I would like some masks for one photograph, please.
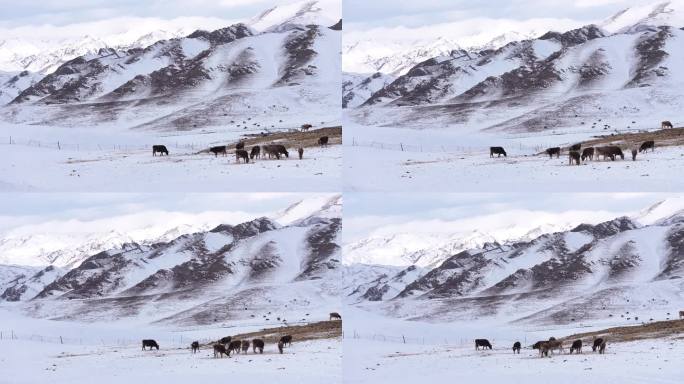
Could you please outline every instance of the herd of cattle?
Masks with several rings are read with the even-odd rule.
[[[575,164],[579,166],[583,162],[589,160],[593,161],[595,157],[599,161],[603,155],[603,160],[609,158],[614,162],[618,156],[624,161],[625,156],[622,150],[619,146],[613,145],[594,147],[582,148],[582,144],[580,143],[568,147],[569,166]],[[631,152],[632,160],[635,161],[638,153],[644,152],[650,149],[654,151],[656,143],[652,140],[642,142],[639,146],[635,145],[631,147]],[[507,153],[503,147],[490,147],[490,157],[494,157],[494,155],[507,157]],[[558,159],[561,154],[561,147],[551,147],[543,152],[551,158],[555,155]],[[662,129],[672,128],[672,123],[664,120],[661,124]]]
[[[257,338],[251,340],[235,340],[230,336],[226,336],[213,343],[213,352],[214,358],[221,358],[225,355],[229,358],[231,353],[239,354],[242,350],[242,354],[247,354],[251,345],[254,354],[258,353],[263,354],[265,343],[263,339]],[[292,335],[284,335],[278,341],[277,346],[279,353],[283,354],[285,346],[290,347],[293,339]],[[160,350],[159,344],[153,339],[144,339],[142,342],[142,350],[153,349]],[[199,341],[193,341],[190,347],[193,354],[200,350],[200,345]],[[330,320],[342,320],[341,314],[335,312],[330,312]]]
[[[549,352],[553,353],[554,350],[564,353],[563,342],[552,337],[548,340],[544,341],[538,341],[532,345],[532,349],[539,350],[540,357],[549,357]],[[592,346],[592,351],[594,352],[598,351],[602,355],[605,351],[607,342],[605,338],[594,338]],[[491,343],[486,339],[476,339],[475,344],[476,350],[483,349],[493,349]],[[582,353],[582,349],[583,343],[581,339],[573,341],[569,350],[569,354],[576,353]],[[512,348],[514,354],[517,353],[519,354],[522,346],[520,342],[516,341]]]
[[[249,152],[245,148],[245,143],[241,141],[235,145],[235,154],[237,164],[241,159],[245,163],[268,156],[269,159],[275,158],[280,160],[282,155],[289,159],[289,153],[284,145],[278,144],[269,144],[261,146],[257,145],[253,146]],[[228,145],[209,147],[209,152],[218,157],[219,154],[227,157]],[[165,145],[153,145],[153,157],[160,153],[160,156],[169,155],[169,151]],[[323,136],[318,139],[319,146],[323,147],[327,147],[329,140],[329,136]],[[299,159],[303,159],[304,149],[300,146],[297,150]]]

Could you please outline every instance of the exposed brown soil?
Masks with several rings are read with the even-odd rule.
[[[342,322],[338,320],[332,321],[324,321],[302,325],[286,326],[274,328],[269,328],[254,332],[239,334],[231,336],[233,340],[251,340],[255,338],[263,339],[266,344],[278,342],[283,335],[291,335],[293,342],[301,341],[336,338],[341,337],[342,333]]]
[[[248,152],[254,145],[278,144],[283,144],[288,150],[298,148],[319,147],[318,141],[320,137],[325,136],[329,137],[328,145],[338,145],[342,144],[342,126],[337,126],[310,130],[305,132],[298,131],[294,132],[288,131],[270,133],[265,135],[255,134],[246,135],[241,141],[245,143],[245,148]],[[236,142],[228,143],[228,152],[234,152]],[[200,151],[200,154],[204,152],[209,153],[208,147],[206,150]]]
[[[681,128],[663,129],[650,132],[629,133],[599,136],[587,141],[582,142],[582,148],[589,147],[607,145],[611,144],[620,146],[624,148],[635,145],[639,145],[644,142],[650,140],[654,140],[656,147],[671,146],[680,146],[684,145],[684,128],[680,127]]]
[[[575,334],[562,338],[562,340],[568,341],[577,339],[590,340],[596,337],[601,337],[606,338],[610,342],[624,342],[658,338],[671,337],[684,338],[684,320],[670,320],[668,321],[658,321],[636,326],[629,326],[609,328],[604,330]]]

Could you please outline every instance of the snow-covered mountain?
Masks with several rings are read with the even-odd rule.
[[[408,267],[402,268],[354,264],[346,271],[345,294],[347,302],[398,317],[438,321],[493,316],[521,322],[567,324],[583,321],[606,319],[626,313],[637,313],[645,309],[671,312],[684,302],[684,209],[654,221],[649,213],[659,209],[657,205],[638,216],[653,222],[645,226],[627,216],[596,224],[581,224],[570,230],[545,234],[530,240],[485,243],[481,246],[455,253],[433,268]]]
[[[343,73],[342,94],[343,92],[342,104],[342,108],[353,108],[358,106],[368,99],[371,95],[394,81],[395,77],[391,75],[387,75],[380,72],[377,72],[371,75],[348,73]]]
[[[613,123],[632,127],[651,128],[660,121],[656,116],[679,122],[671,112],[684,105],[684,96],[681,91],[684,80],[684,71],[679,63],[684,61],[684,32],[679,22],[682,12],[681,4],[673,2],[654,5],[644,17],[633,17],[634,11],[626,11],[599,26],[591,25],[564,32],[548,32],[537,38],[511,42],[497,49],[475,50],[458,49],[449,53],[432,57],[416,65],[391,83],[377,91],[361,105],[361,111],[348,113],[362,124],[415,125],[440,123],[510,131],[541,131],[586,125],[591,118],[610,118]],[[597,132],[604,127],[594,126]]]
[[[312,121],[339,121],[341,32],[338,20],[328,19],[334,12],[324,12],[322,6],[332,2],[307,1],[284,7],[271,9],[248,24],[238,24],[211,31],[197,30],[185,36],[157,41],[150,45],[129,48],[109,47],[81,55],[67,61],[38,81],[25,81],[26,88],[1,86],[2,95],[13,95],[20,91],[1,112],[6,119],[15,122],[61,125],[76,125],[118,122],[127,126],[169,130],[229,125],[239,129],[261,130]],[[260,116],[260,122],[238,127],[245,114]],[[306,109],[307,121],[303,116]]]
[[[29,270],[21,270],[14,279],[3,282],[1,298],[8,301],[23,301],[28,311],[38,316],[79,319],[93,321],[111,317],[117,318],[153,315],[153,320],[177,324],[212,324],[215,318],[254,318],[254,311],[245,312],[243,308],[255,309],[260,312],[275,311],[283,316],[299,316],[318,308],[333,309],[338,293],[340,248],[336,243],[342,220],[330,204],[320,207],[312,216],[304,217],[289,225],[281,225],[265,216],[237,225],[220,225],[208,231],[186,234],[173,239],[152,244],[129,243],[91,255],[76,267],[66,270],[51,266],[31,274]]]

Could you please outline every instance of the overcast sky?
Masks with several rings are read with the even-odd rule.
[[[654,5],[657,1],[629,0],[493,0],[483,1],[461,0],[432,0],[410,1],[376,0],[344,0],[343,5],[345,21],[344,41],[348,44],[371,39],[378,41],[389,43],[399,40],[417,41],[430,40],[440,37],[446,37],[464,47],[485,43],[495,37],[513,31],[526,35],[532,33],[536,36],[551,30],[563,31],[602,21],[628,7],[635,6]]]
[[[577,223],[596,223],[624,215],[632,216],[660,201],[667,199],[676,200],[676,204],[671,205],[684,208],[684,197],[677,194],[539,194],[532,193],[520,194],[381,194],[345,193],[343,234],[345,244],[369,237],[385,237],[392,234],[408,232],[443,233],[449,234],[476,229],[485,232],[518,226],[523,233],[544,224],[558,222]]]
[[[216,225],[221,224],[235,224],[263,216],[268,216],[300,200],[321,194],[260,193],[256,194],[243,193],[229,194],[214,193],[210,194],[176,194],[172,193],[156,194],[43,194],[23,193],[21,194],[5,194],[0,201],[0,236],[11,234],[32,234],[40,232],[91,232],[117,230],[121,232],[132,231],[147,227],[159,227],[159,231],[164,231],[182,224]]]

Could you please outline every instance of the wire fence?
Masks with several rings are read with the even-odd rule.
[[[42,140],[36,139],[20,138],[9,136],[1,144],[23,146],[56,150],[75,151],[82,151],[129,152],[136,151],[151,150],[153,145],[157,145],[161,142],[149,143],[79,143],[57,140]],[[179,150],[196,151],[207,149],[216,143],[210,142],[197,142],[183,143],[179,142],[171,143],[164,139],[161,143],[167,147]]]
[[[449,144],[425,145],[406,144],[401,142],[397,143],[384,142],[375,140],[371,141],[363,141],[352,137],[351,146],[372,148],[384,150],[407,152],[449,153],[454,154],[471,155],[489,151],[489,146],[469,146]],[[513,145],[506,145],[506,149],[514,148],[522,152],[529,152],[538,153],[556,144],[544,144],[540,143],[530,144],[526,144],[520,142]]]

